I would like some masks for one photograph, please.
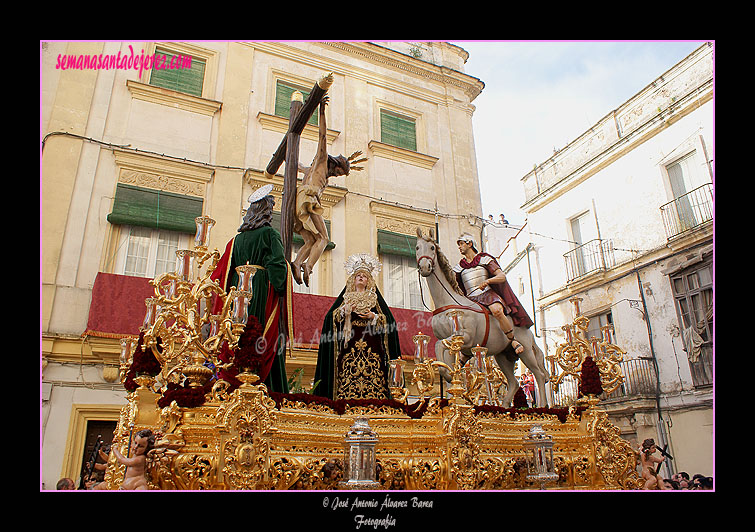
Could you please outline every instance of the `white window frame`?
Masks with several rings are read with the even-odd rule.
[[[422,311],[427,310],[423,304],[423,297],[425,304],[429,304],[429,291],[425,279],[418,275],[415,261],[410,257],[388,254],[381,254],[380,259],[383,265],[382,270],[384,290],[382,292],[384,298],[389,307],[400,308]],[[392,277],[392,266],[400,268],[401,278]],[[391,290],[392,285],[401,287],[400,297],[397,290]]]
[[[161,273],[175,271],[175,252],[172,261],[168,259],[165,269],[156,270],[161,237],[178,237],[177,249],[188,249],[191,235],[179,232],[125,225],[121,227],[114,271],[119,274],[137,277],[154,278]],[[149,243],[146,256],[146,266],[142,272],[126,271],[129,254],[132,233],[136,234],[140,233],[149,234]]]

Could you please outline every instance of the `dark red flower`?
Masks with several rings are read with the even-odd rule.
[[[599,369],[597,365],[594,361],[591,356],[587,356],[583,362],[581,370],[581,376],[578,396],[580,397],[590,395],[600,396],[603,392]]]
[[[528,408],[529,405],[527,401],[526,396],[521,386],[516,392],[513,399],[513,408]]]
[[[264,342],[259,341],[263,334],[264,330],[262,326],[255,316],[250,316],[244,330],[239,338],[238,347],[234,350],[233,361],[233,366],[238,372],[248,370],[255,372],[259,371],[263,361],[263,355],[264,351],[263,346]]]
[[[124,382],[124,388],[130,392],[134,391],[138,386],[134,378],[140,375],[144,375],[155,376],[160,372],[162,368],[151,349],[144,349],[143,345],[144,333],[142,332],[139,336],[137,344],[134,351],[132,363],[127,372]],[[162,344],[158,337],[157,341],[158,349]]]
[[[254,347],[257,341],[264,334],[264,328],[256,317],[252,315],[248,319],[247,323],[239,339],[238,346],[242,349],[250,347]]]
[[[211,380],[202,387],[191,387],[187,385],[182,386],[174,383],[169,383],[166,389],[157,403],[160,408],[165,408],[175,401],[179,407],[190,408],[195,408],[201,406],[205,401],[205,395],[209,392],[214,381]]]

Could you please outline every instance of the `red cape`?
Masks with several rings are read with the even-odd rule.
[[[507,307],[504,312],[511,317],[514,326],[527,328],[531,327],[534,323],[521,304],[506,279],[503,283],[489,284],[490,288],[501,297]],[[486,253],[482,252],[477,254],[472,261],[461,260],[459,264],[463,269],[471,268],[478,266],[482,257],[486,256],[492,259],[488,264],[483,265],[488,271],[491,276],[496,269],[501,269],[495,257]],[[466,296],[466,291],[461,281],[460,274],[457,273],[457,279],[459,286]]]

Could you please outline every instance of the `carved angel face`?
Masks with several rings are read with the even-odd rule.
[[[132,443],[132,452],[134,456],[137,456],[145,454],[148,444],[148,438],[143,436],[139,436],[137,435],[134,439]]]

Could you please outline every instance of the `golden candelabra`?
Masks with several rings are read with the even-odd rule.
[[[569,375],[580,378],[582,366],[587,357],[591,357],[599,369],[602,387],[606,394],[610,394],[618,388],[624,380],[620,365],[626,352],[612,343],[612,336],[613,326],[609,324],[601,327],[602,338],[587,337],[589,319],[581,313],[580,306],[582,298],[573,298],[569,300],[575,307],[575,317],[572,324],[562,326],[568,340],[557,347],[556,354],[548,357],[552,363],[558,364],[561,370],[557,376],[554,371],[550,379],[556,393],[560,384]]]
[[[428,359],[427,346],[430,337],[419,332],[413,339],[415,346],[415,367],[412,374],[412,384],[416,386],[421,401],[428,399],[435,382],[435,368],[443,368],[451,374],[451,385],[447,392],[452,395],[452,401],[456,401],[465,394],[465,388],[462,379],[461,349],[464,342],[461,333],[460,321],[461,313],[456,310],[448,313],[453,329],[451,336],[440,341],[450,352],[454,360],[453,367],[441,361]]]
[[[479,346],[472,347],[473,363],[465,364],[461,361],[463,341],[460,324],[461,312],[451,311],[448,316],[453,328],[451,336],[440,341],[450,352],[454,360],[453,366],[437,360],[433,360],[428,357],[427,348],[430,337],[420,332],[413,336],[415,347],[414,361],[415,365],[412,375],[412,384],[417,388],[420,400],[427,399],[433,388],[435,381],[435,368],[443,368],[451,374],[451,386],[448,391],[455,400],[462,398],[471,404],[483,404],[501,406],[500,391],[506,383],[505,377],[492,356],[487,356],[488,348]]]
[[[248,304],[253,294],[252,279],[259,267],[246,264],[236,268],[239,278],[238,286],[231,287],[227,293],[217,280],[210,279],[221,257],[218,249],[209,252],[207,246],[210,230],[216,221],[206,216],[195,218],[197,227],[194,250],[182,249],[176,251],[176,270],[161,274],[149,282],[155,289],[154,295],[145,301],[146,309],[144,321],[141,328],[143,347],[152,351],[162,368],[154,380],[163,386],[170,382],[179,383],[184,380],[191,388],[201,387],[211,378],[216,369],[223,369],[231,364],[220,359],[221,348],[226,341],[231,350],[236,348],[248,318]],[[121,367],[121,381],[130,364],[136,339],[127,338],[122,340]],[[211,314],[215,297],[221,301],[220,314]]]

